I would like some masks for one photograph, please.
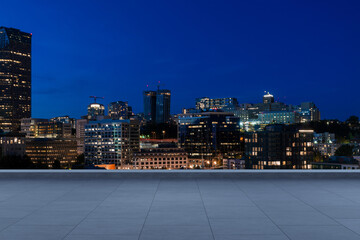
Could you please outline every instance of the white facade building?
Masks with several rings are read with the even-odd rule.
[[[101,121],[92,121],[85,125],[85,137],[84,141],[85,151],[84,153],[85,157],[85,163],[97,165],[102,164],[115,164],[117,168],[120,168],[131,163],[133,159],[133,154],[139,151],[139,125],[137,120],[103,120]]]

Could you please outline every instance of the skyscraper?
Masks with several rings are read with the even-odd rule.
[[[145,91],[143,92],[144,106],[144,116],[147,122],[155,122],[156,118],[156,91]]]
[[[159,90],[157,91],[156,100],[156,123],[164,123],[169,121],[170,117],[170,100],[171,94],[170,90]]]
[[[31,118],[31,39],[32,35],[13,28],[0,27],[0,109],[0,129],[7,131],[20,131],[20,120],[23,118]]]
[[[150,122],[158,124],[159,123],[164,123],[169,121],[170,117],[170,109],[171,91],[169,90],[161,89],[163,90],[158,89],[157,91],[144,91],[143,95],[144,97],[144,115],[146,120]]]

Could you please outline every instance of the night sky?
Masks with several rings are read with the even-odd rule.
[[[172,113],[179,113],[183,107],[194,107],[195,97],[237,97],[240,103],[261,101],[265,90],[275,95],[276,100],[291,104],[298,104],[303,101],[314,101],[321,111],[323,118],[337,118],[344,121],[349,115],[360,115],[360,1],[268,1],[208,1],[175,1],[171,0],[117,1],[48,1],[22,0],[1,1],[0,26],[13,27],[33,34],[33,89],[33,117],[51,117],[65,115],[76,117],[86,114],[87,105],[91,102],[90,95],[104,96],[103,104],[119,100],[128,101],[136,113],[143,111],[142,92],[148,83],[151,89],[155,89],[158,81],[172,91]]]

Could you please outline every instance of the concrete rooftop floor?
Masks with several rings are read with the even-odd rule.
[[[297,179],[258,179],[192,178],[126,178],[122,179],[96,178],[73,179],[65,177],[61,179],[41,179],[7,178],[0,179],[0,239],[37,239],[65,239],[69,240],[114,239],[157,239],[175,240],[180,239],[258,240],[262,239],[275,240],[291,239],[296,240],[317,240],[321,239],[332,240],[345,240],[360,239],[360,179],[353,178],[349,179],[334,178],[326,179],[301,178]]]

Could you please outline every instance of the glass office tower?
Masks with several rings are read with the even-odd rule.
[[[156,124],[168,122],[170,118],[170,100],[171,94],[170,90],[159,90],[157,91],[156,100]]]
[[[156,124],[168,122],[170,118],[170,107],[171,91],[169,90],[161,89],[163,90],[158,89],[157,91],[144,91],[143,95],[144,99],[144,116],[147,121],[152,123],[156,123]]]

